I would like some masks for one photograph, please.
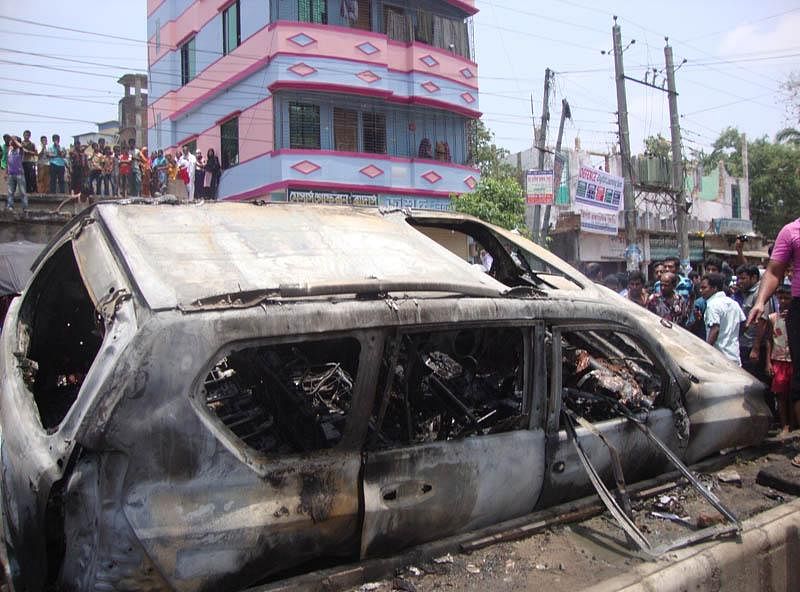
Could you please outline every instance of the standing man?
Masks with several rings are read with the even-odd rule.
[[[793,405],[797,405],[800,400],[800,218],[785,225],[777,236],[767,268],[761,280],[756,300],[747,318],[748,326],[753,324],[763,316],[768,301],[782,282],[786,271],[791,267],[792,272],[791,289],[792,298],[786,318],[788,342],[793,369],[790,391],[790,397]],[[800,453],[791,461],[795,466],[800,467]]]
[[[37,159],[37,152],[35,144],[31,140],[31,131],[26,129],[23,133],[22,143],[23,159],[23,167],[27,193],[37,193],[36,163]]]
[[[47,145],[48,141],[47,136],[41,136],[40,139],[41,146],[38,153],[37,168],[37,187],[40,193],[43,193],[48,191],[50,187],[49,172],[49,158],[47,150]]]
[[[740,352],[742,367],[758,379],[767,382],[764,373],[766,361],[765,350],[762,346],[766,331],[770,314],[774,312],[771,299],[766,303],[764,312],[757,321],[742,328],[739,338]],[[756,301],[760,282],[760,274],[757,265],[740,265],[736,272],[741,306],[744,314],[748,316]]]
[[[688,310],[687,301],[675,291],[678,284],[678,276],[673,273],[664,271],[661,276],[661,289],[659,293],[655,293],[650,296],[647,302],[647,309],[662,318],[673,323],[680,325],[681,327],[685,326],[688,316]]]
[[[644,289],[644,278],[642,273],[638,271],[633,271],[628,275],[627,292],[627,298],[642,307],[646,307],[648,299],[647,293]]]
[[[197,162],[195,156],[190,152],[188,144],[182,147],[182,154],[178,162],[179,166],[186,169],[188,177],[187,188],[189,200],[194,200],[194,194],[195,172]]]
[[[128,152],[130,156],[132,173],[130,178],[130,182],[128,194],[134,196],[140,196],[142,178],[142,172],[139,165],[141,157],[141,153],[136,147],[136,142],[135,138],[130,138],[128,142]]]
[[[700,293],[706,301],[706,309],[704,315],[704,319],[707,331],[706,341],[717,349],[738,366],[741,366],[739,346],[739,333],[741,324],[746,318],[738,304],[724,294],[724,285],[725,279],[722,274],[712,273],[703,276],[700,286]]]
[[[28,207],[28,197],[26,192],[24,171],[23,166],[23,152],[21,139],[18,137],[11,137],[7,157],[8,186],[7,203],[7,210],[13,210],[14,197],[18,188],[21,193],[22,197],[23,210],[27,211]]]
[[[55,194],[57,193],[62,194],[66,193],[65,179],[66,159],[67,152],[60,144],[60,136],[53,133],[52,138],[53,144],[48,150],[49,163],[50,167],[50,193]]]

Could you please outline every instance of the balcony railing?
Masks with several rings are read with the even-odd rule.
[[[341,0],[340,9],[329,12],[325,10],[326,2],[322,0],[305,0],[299,8],[297,3],[279,3],[273,20],[298,21],[342,26],[385,34],[389,39],[405,43],[419,42],[439,48],[470,60],[474,59],[470,33],[470,19],[461,19],[421,8],[407,8],[399,6],[383,5],[378,20],[372,13],[370,0]],[[378,21],[379,27],[373,26]]]

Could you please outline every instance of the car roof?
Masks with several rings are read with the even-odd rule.
[[[101,203],[93,207],[125,261],[125,265],[149,307],[155,310],[187,307],[202,301],[245,293],[274,292],[278,295],[318,295],[359,292],[374,284],[378,292],[453,292],[476,296],[498,296],[508,288],[481,271],[475,269],[398,218],[384,215],[377,209],[339,206],[320,206],[304,204],[274,204],[260,205],[230,202],[210,202],[184,205]]]

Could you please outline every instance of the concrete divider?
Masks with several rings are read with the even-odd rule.
[[[779,592],[800,591],[800,498],[767,511],[743,522],[743,533],[740,541],[714,541],[674,551],[660,561],[642,564],[619,575],[584,590],[583,592],[634,592],[639,591],[656,592],[682,592],[692,590],[718,592],[749,592],[761,590]]]

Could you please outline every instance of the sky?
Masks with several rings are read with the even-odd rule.
[[[685,151],[708,149],[724,128],[731,125],[753,137],[773,135],[791,124],[779,87],[793,70],[800,72],[800,2],[796,0],[705,0],[593,2],[589,0],[477,0],[478,13],[473,19],[480,84],[480,109],[498,144],[514,152],[529,148],[533,142],[532,111],[538,127],[542,108],[544,70],[555,70],[548,137],[555,141],[563,97],[570,102],[573,120],[566,123],[563,146],[571,146],[578,135],[583,148],[606,153],[617,142],[616,109],[611,31],[615,14],[622,30],[626,74],[633,78],[664,81],[664,36],[669,36],[677,65],[686,60],[675,75]],[[27,0],[23,2],[4,2],[0,10],[0,97],[0,130],[17,135],[31,128],[34,138],[58,132],[64,137],[97,130],[95,123],[115,119],[123,88],[115,81],[126,72],[146,72],[146,0],[105,0],[102,12],[90,1]],[[669,114],[666,93],[628,81],[627,90],[632,153],[642,152],[645,136],[660,133],[669,139]]]

